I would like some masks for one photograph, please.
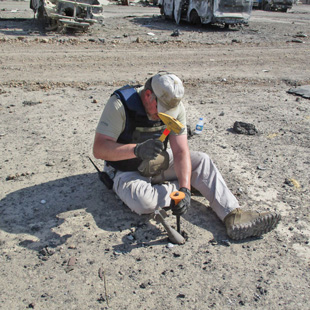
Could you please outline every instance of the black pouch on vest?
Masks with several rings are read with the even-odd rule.
[[[150,177],[155,176],[161,174],[161,172],[167,170],[169,166],[169,155],[167,151],[163,151],[153,160],[145,160],[139,165],[138,169],[141,175],[146,177]]]

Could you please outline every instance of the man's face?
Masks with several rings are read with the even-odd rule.
[[[149,119],[155,121],[160,119],[158,116],[157,103],[157,99],[154,93],[153,94],[150,90],[146,90],[143,102],[144,103],[144,107],[148,116]]]

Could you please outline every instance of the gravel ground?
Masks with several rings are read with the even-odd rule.
[[[28,2],[0,1],[0,139],[1,143],[0,238],[1,309],[176,309],[309,309],[310,206],[309,175],[310,120],[309,99],[287,93],[289,89],[310,84],[309,66],[310,42],[310,5],[296,5],[287,13],[254,11],[248,26],[227,29],[217,26],[194,27],[185,23],[179,25],[161,18],[158,8],[139,4],[127,7],[111,4],[106,7],[104,24],[91,27],[87,33],[68,33],[46,32],[33,17]],[[89,160],[96,125],[106,101],[114,89],[125,84],[144,83],[147,78],[161,69],[175,72],[184,82],[186,92],[184,101],[188,114],[188,122],[192,128],[200,116],[205,117],[204,135],[189,138],[190,148],[209,153],[243,208],[276,210],[282,214],[282,220],[278,227],[263,238],[235,242],[228,239],[223,225],[209,208],[206,199],[194,195],[191,209],[182,219],[181,228],[189,235],[185,245],[171,247],[164,229],[150,217],[135,215],[103,186]],[[236,134],[232,129],[235,121],[252,123],[259,132],[255,135]],[[175,219],[171,215],[167,221],[175,228]],[[170,36],[178,28],[180,36]]]

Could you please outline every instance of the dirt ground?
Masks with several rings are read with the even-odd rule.
[[[0,139],[1,143],[0,238],[0,309],[7,309],[200,309],[310,309],[310,279],[310,214],[310,168],[310,116],[309,99],[289,94],[288,90],[297,86],[310,84],[309,56],[310,52],[310,5],[296,5],[286,13],[254,11],[248,26],[226,29],[216,26],[194,27],[184,23],[179,26],[160,17],[158,8],[139,4],[127,7],[113,4],[106,7],[104,25],[94,25],[86,34],[45,32],[35,20],[27,2],[0,1]],[[96,171],[89,161],[96,124],[107,100],[113,90],[122,85],[142,83],[158,70],[167,70],[178,75],[184,82],[186,94],[184,102],[188,112],[188,123],[193,127],[201,115],[205,120],[204,134],[189,138],[190,148],[208,153],[217,165],[227,183],[244,208],[263,210],[276,210],[282,214],[282,220],[276,229],[262,238],[235,242],[228,239],[223,225],[208,206],[208,202],[203,197],[193,196],[191,210],[181,219],[181,228],[189,235],[185,245],[172,247],[162,226],[147,216],[139,216],[133,213],[99,181]],[[250,136],[236,134],[232,129],[235,120],[254,124],[260,134]],[[175,218],[171,215],[167,221],[175,228]],[[170,36],[178,28],[180,36]],[[94,160],[99,167],[103,166],[100,161]]]

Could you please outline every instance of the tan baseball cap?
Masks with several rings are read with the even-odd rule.
[[[174,74],[167,73],[165,74],[159,74],[155,75],[152,79],[151,85],[154,93],[157,98],[157,109],[159,113],[165,113],[177,119],[179,112],[179,104],[184,95],[184,89],[182,81]]]

